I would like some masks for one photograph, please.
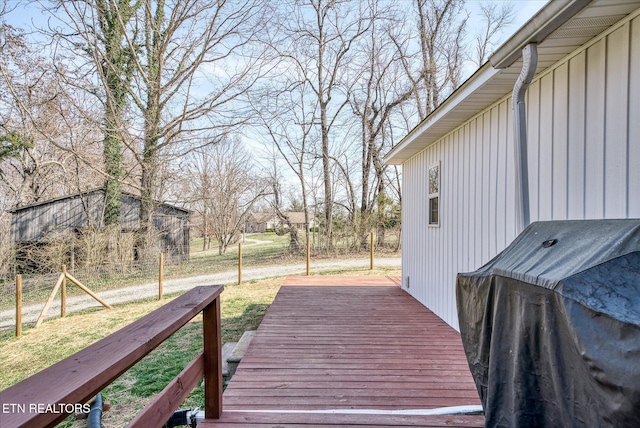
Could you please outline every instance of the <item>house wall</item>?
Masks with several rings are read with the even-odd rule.
[[[533,81],[527,93],[528,144],[531,221],[549,220],[640,217],[640,19],[638,11],[592,42],[560,61]],[[458,325],[455,298],[456,273],[476,270],[505,248],[516,236],[513,136],[511,102],[510,95],[504,98],[403,164],[403,286],[415,297],[456,329]],[[428,227],[428,167],[440,162],[440,226]]]

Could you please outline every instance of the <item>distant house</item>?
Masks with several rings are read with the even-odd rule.
[[[103,189],[96,189],[86,192],[57,198],[13,209],[9,211],[12,215],[11,224],[11,234],[14,242],[18,244],[34,243],[40,241],[47,235],[54,232],[58,234],[81,232],[90,228],[100,228],[104,226],[103,222],[104,194]],[[167,204],[157,204],[153,216],[153,224],[161,239],[163,250],[175,256],[189,257],[189,229],[190,211]],[[139,220],[141,201],[138,196],[123,192],[121,197],[120,214],[120,226],[122,231],[133,232],[139,229]]]
[[[246,233],[263,233],[271,229],[285,228],[288,227],[275,213],[251,213],[248,217],[245,229]],[[298,230],[305,230],[305,216],[304,212],[298,212],[288,211],[283,213],[290,218],[291,222]],[[313,214],[309,212],[309,227],[313,228],[318,226],[318,222]]]
[[[453,327],[458,328],[455,295],[456,273],[475,270],[490,260],[514,240],[526,222],[519,221],[527,213],[530,221],[640,217],[640,1],[620,0],[555,0],[550,2],[509,40],[502,45],[481,68],[387,154],[386,164],[402,165],[403,180],[402,237],[402,271],[404,288]],[[527,150],[525,161],[516,160],[516,143],[512,93],[523,66],[523,49],[530,44],[537,46],[537,65],[533,65],[534,75],[524,97]],[[518,187],[519,165],[524,165],[522,179],[528,179],[528,186]],[[529,206],[518,203],[520,196]]]
[[[271,229],[275,227],[275,221],[277,218],[274,214],[268,213],[250,213],[247,218],[245,225],[244,233],[264,233],[267,229]]]

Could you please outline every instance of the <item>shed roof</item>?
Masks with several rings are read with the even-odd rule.
[[[512,91],[522,67],[521,49],[529,43],[538,43],[538,62],[535,74],[539,74],[607,29],[640,7],[640,0],[552,0],[524,25],[491,56],[489,60],[458,88],[435,110],[406,136],[385,156],[386,164],[401,164],[441,138]]]
[[[104,193],[104,189],[100,188],[89,190],[69,195],[62,196],[22,206],[7,210],[10,213],[14,213],[31,208],[67,199],[72,199],[100,192],[100,193]],[[187,209],[164,203],[157,201],[160,206],[170,207],[169,208],[184,212],[186,214],[193,212]],[[136,199],[140,199],[142,198],[138,195],[122,191],[121,195],[130,197]]]

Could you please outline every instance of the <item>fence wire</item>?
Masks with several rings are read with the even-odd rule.
[[[107,290],[123,288],[135,285],[157,282],[159,275],[159,253],[125,263],[105,263],[95,266],[67,266],[67,272],[96,293]],[[186,250],[164,255],[163,279],[182,278],[224,272],[235,272],[238,268],[238,243],[228,247],[224,253],[220,255],[217,246],[204,251],[194,244],[188,257],[181,256]],[[299,263],[304,263],[306,259],[306,246],[303,240],[297,251],[292,251],[287,238],[273,236],[272,240],[260,237],[263,241],[248,238],[242,245],[242,268]],[[43,274],[22,274],[22,297],[23,305],[44,303],[52,291],[61,273],[60,271]],[[334,258],[368,258],[368,247],[356,252],[352,247],[338,243],[329,250],[313,244],[310,246],[311,270],[315,261]],[[22,272],[0,274],[0,310],[6,310],[15,307],[16,286],[15,275]],[[391,241],[387,246],[376,248],[376,257],[396,254],[397,244]],[[84,294],[79,288],[72,285],[67,285],[67,296]]]

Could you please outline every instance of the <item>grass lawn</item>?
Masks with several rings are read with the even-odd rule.
[[[26,326],[22,338],[13,338],[13,330],[0,331],[0,391],[70,355],[149,313],[176,296],[170,296],[162,301],[144,301],[118,306],[111,310],[96,309],[82,313],[75,313],[63,319],[55,319],[44,323],[37,330]],[[202,329],[201,316],[198,316],[104,390],[103,399],[111,403],[111,410],[103,415],[103,428],[120,427],[125,425],[193,359],[202,348]],[[227,286],[221,296],[223,342],[237,341],[245,330],[256,329],[277,292],[284,278],[280,277]],[[202,407],[203,399],[202,390],[198,387],[180,408]],[[397,269],[378,269],[371,271],[348,271],[348,275],[400,275]],[[87,423],[69,418],[61,426],[84,427]],[[326,274],[341,274],[334,271]]]

